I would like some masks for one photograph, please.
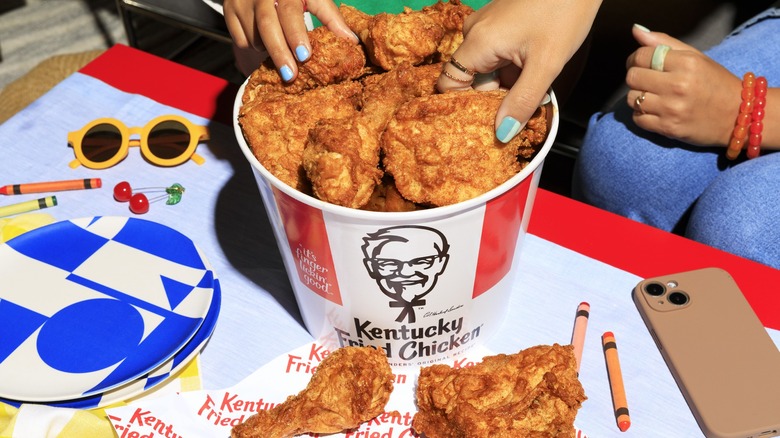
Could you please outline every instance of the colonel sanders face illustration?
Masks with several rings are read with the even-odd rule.
[[[417,226],[399,226],[382,229],[363,238],[364,264],[369,274],[377,283],[383,293],[391,299],[390,307],[399,307],[403,309],[396,321],[400,322],[405,319],[409,322],[416,322],[414,307],[426,304],[423,297],[432,291],[439,277],[445,270],[449,257],[448,251],[449,246],[444,235],[432,228]]]

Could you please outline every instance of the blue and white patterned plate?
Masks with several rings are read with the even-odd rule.
[[[177,231],[160,224],[136,218],[116,217],[93,217],[55,223],[26,233],[0,246],[0,397],[31,402],[50,402],[76,399],[105,392],[138,379],[161,365],[182,349],[198,331],[210,309],[215,291],[215,277],[208,262],[191,240]]]
[[[215,279],[211,306],[207,315],[194,337],[170,359],[149,373],[134,381],[105,392],[78,399],[40,403],[48,406],[81,409],[92,409],[105,407],[114,403],[127,401],[138,396],[142,396],[168,381],[175,376],[190,363],[205,346],[214,330],[221,307],[221,291],[218,279]],[[0,401],[18,408],[23,404],[19,401],[0,398]]]

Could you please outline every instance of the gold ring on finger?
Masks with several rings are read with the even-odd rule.
[[[474,82],[474,78],[473,76],[468,79],[464,79],[458,78],[451,74],[445,70],[442,70],[443,75],[454,81],[466,84],[470,84]]]
[[[475,76],[477,72],[473,70],[466,67],[455,59],[454,57],[451,57],[449,62],[456,68],[462,72],[471,76]]]
[[[635,111],[640,113],[641,114],[646,114],[646,113],[642,107],[642,103],[645,101],[646,95],[646,91],[642,91],[640,95],[635,99],[634,106]]]

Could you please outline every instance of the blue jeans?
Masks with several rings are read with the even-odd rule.
[[[610,112],[593,114],[575,166],[573,185],[573,197],[595,206],[662,229],[676,232],[703,243],[780,269],[780,155],[763,148],[761,156],[753,160],[729,161],[724,157],[725,149],[695,147],[643,130],[632,122],[632,110],[623,99]],[[747,70],[766,77],[770,87],[780,87],[780,8],[770,8],[741,26],[706,54],[740,78]]]

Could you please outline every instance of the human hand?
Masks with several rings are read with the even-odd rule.
[[[452,57],[466,68],[479,73],[496,73],[495,80],[473,84],[475,89],[494,89],[500,86],[510,88],[496,115],[496,137],[503,142],[509,142],[522,128],[538,107],[549,87],[586,38],[602,0],[494,0],[468,16],[464,25],[464,40]],[[446,73],[462,81],[453,79],[443,74],[438,81],[439,92],[472,88],[469,75],[448,62],[443,68]]]
[[[236,46],[243,49],[252,47],[258,50],[266,50],[273,61],[284,81],[291,82],[296,78],[298,73],[297,62],[305,62],[311,56],[311,47],[303,15],[306,9],[320,20],[322,24],[337,35],[358,42],[358,38],[347,26],[335,3],[331,0],[224,0],[224,14],[227,27]]]
[[[696,49],[664,33],[651,32],[641,26],[635,25],[632,30],[633,36],[642,46],[628,57],[626,83],[631,89],[627,96],[627,103],[635,109],[633,120],[641,128],[694,145],[711,146],[727,146],[732,134],[741,101],[741,80],[719,64]],[[672,47],[663,61],[663,71],[651,70],[651,61],[655,47],[662,44]]]

